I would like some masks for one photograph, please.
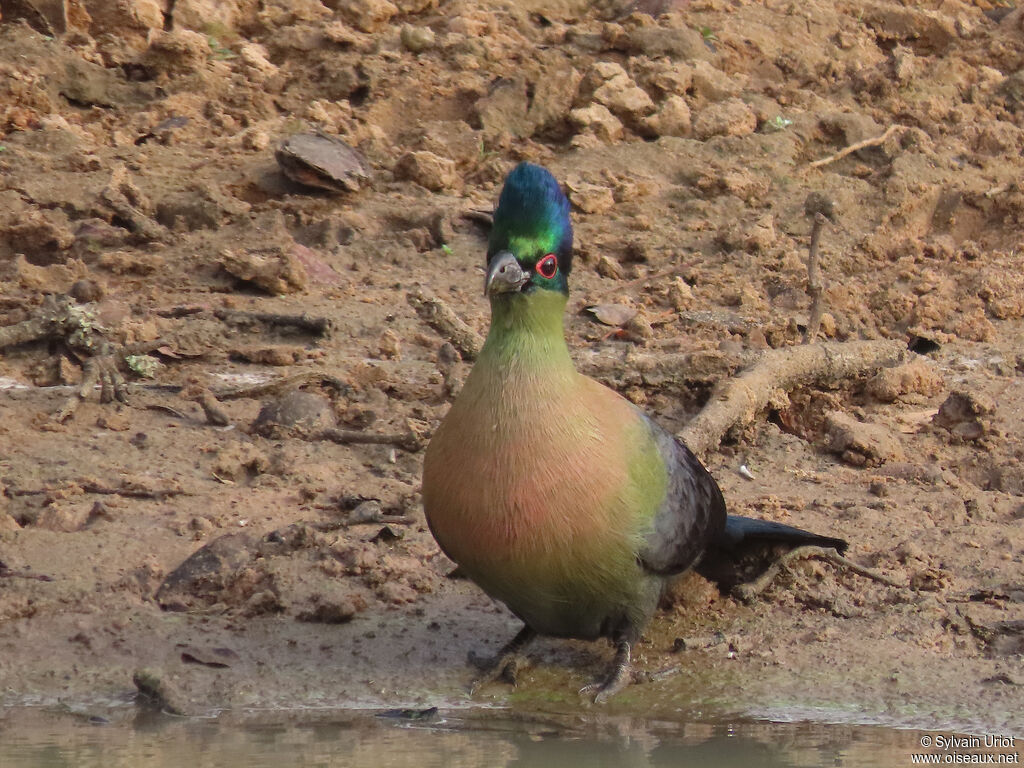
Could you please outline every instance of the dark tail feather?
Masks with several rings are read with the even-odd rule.
[[[848,542],[839,538],[824,536],[779,523],[733,515],[728,515],[723,532],[707,549],[696,569],[698,573],[715,582],[724,590],[729,590],[735,585],[753,580],[762,573],[779,557],[786,552],[801,546],[815,546],[836,549],[841,555],[848,549]]]
[[[779,523],[733,515],[728,515],[725,528],[721,537],[717,543],[723,548],[736,550],[755,542],[786,544],[797,546],[815,546],[835,548],[840,554],[844,554],[848,547],[848,542],[843,539],[819,535],[797,528]]]

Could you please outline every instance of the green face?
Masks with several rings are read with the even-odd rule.
[[[523,291],[529,291],[535,288],[567,292],[568,287],[566,278],[562,272],[556,252],[557,243],[553,242],[554,238],[514,238],[510,239],[510,251],[515,255],[517,260],[529,276],[529,280],[524,287]]]

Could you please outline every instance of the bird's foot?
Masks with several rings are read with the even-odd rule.
[[[530,665],[528,659],[520,653],[502,654],[496,659],[481,658],[473,654],[469,655],[471,663],[483,669],[482,673],[475,678],[469,687],[469,694],[474,696],[480,688],[493,682],[503,681],[514,687],[517,685],[519,673]]]
[[[603,679],[596,681],[581,688],[579,692],[582,696],[593,696],[593,702],[599,704],[605,702],[628,686],[633,679],[630,659],[631,647],[628,641],[617,642],[616,653],[608,672]]]
[[[528,659],[522,654],[522,649],[531,642],[536,635],[534,631],[528,627],[524,627],[511,641],[507,643],[494,658],[481,657],[471,651],[468,658],[472,664],[482,670],[481,674],[474,679],[469,688],[470,696],[474,695],[482,686],[502,679],[515,687],[518,673],[529,665]]]

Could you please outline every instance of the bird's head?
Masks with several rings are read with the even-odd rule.
[[[573,233],[569,215],[569,202],[553,175],[543,167],[523,162],[511,171],[506,180],[495,213],[488,247],[485,293],[492,298],[533,293],[537,291],[554,291],[568,295],[568,277],[571,271]]]

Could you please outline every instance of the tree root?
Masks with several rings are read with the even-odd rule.
[[[706,406],[678,435],[694,453],[701,455],[715,449],[729,430],[751,423],[761,411],[773,403],[779,403],[786,393],[799,387],[814,385],[837,385],[903,361],[908,354],[905,343],[897,341],[858,341],[814,344],[781,348],[766,352],[753,367],[728,382],[716,398]]]
[[[464,360],[474,360],[483,346],[483,340],[479,334],[467,324],[441,298],[428,294],[419,288],[407,293],[407,301],[424,321],[455,346]]]
[[[309,439],[326,440],[341,444],[382,444],[395,446],[410,452],[420,451],[424,446],[424,440],[411,430],[405,434],[371,433],[353,430],[334,428],[329,428],[312,433]]]
[[[910,589],[909,585],[898,582],[875,570],[860,566],[831,548],[812,546],[803,546],[790,551],[780,557],[762,574],[752,582],[736,585],[732,591],[736,597],[746,603],[751,603],[770,586],[781,573],[793,562],[815,558],[821,559],[831,563],[841,569],[845,569],[876,582],[899,589]]]
[[[884,144],[888,139],[898,131],[905,130],[905,126],[896,124],[891,126],[880,136],[867,139],[850,145],[830,156],[809,163],[807,167],[814,168],[822,167],[831,163],[839,160],[859,150]]]

